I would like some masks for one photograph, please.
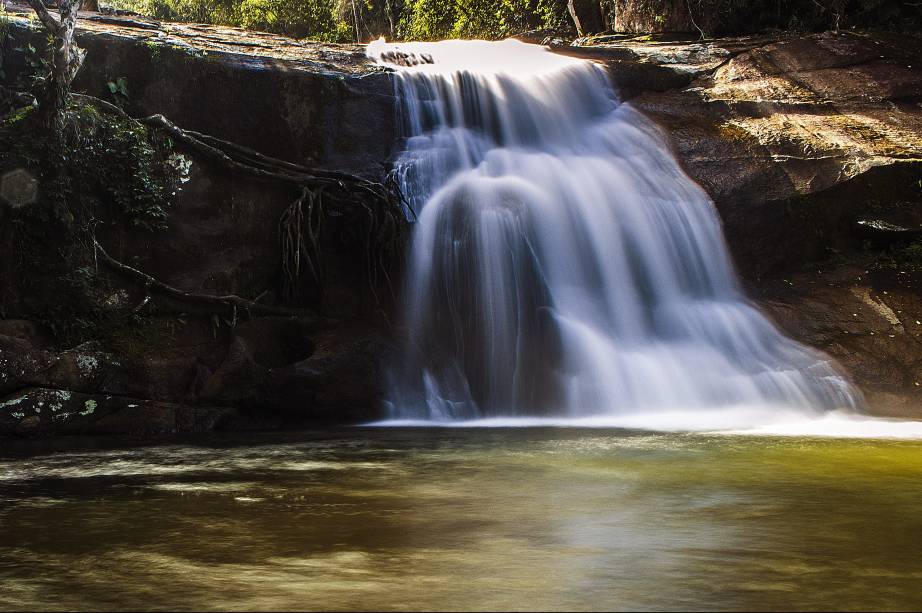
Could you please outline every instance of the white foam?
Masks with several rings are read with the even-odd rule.
[[[444,428],[538,428],[542,427],[639,430],[661,432],[687,432],[726,435],[918,440],[922,439],[922,422],[870,417],[852,412],[838,411],[808,416],[799,411],[775,407],[736,407],[716,410],[682,410],[647,412],[619,415],[604,415],[574,418],[556,417],[497,417],[452,421],[397,419],[374,422],[364,425],[374,427]]]

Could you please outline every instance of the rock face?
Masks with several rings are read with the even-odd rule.
[[[651,32],[659,33],[676,32],[692,32],[696,30],[686,0],[654,0],[654,2],[639,2],[635,0],[614,0],[614,30],[620,32],[646,33]]]
[[[607,63],[627,100],[660,124],[687,172],[711,194],[723,219],[727,239],[745,283],[789,335],[828,352],[842,363],[866,393],[869,411],[922,417],[918,368],[922,363],[922,345],[919,338],[922,308],[913,272],[883,269],[878,262],[896,242],[912,240],[922,225],[922,40],[903,36],[847,32],[803,36],[742,38],[699,42],[655,42],[599,37],[592,46],[562,49]]]
[[[0,290],[0,371],[0,435],[97,434],[154,435],[225,428],[293,426],[318,421],[360,421],[378,417],[382,393],[379,360],[388,347],[380,307],[370,295],[361,244],[336,218],[325,223],[321,246],[328,281],[322,293],[308,291],[296,299],[304,317],[252,317],[242,311],[236,319],[189,313],[154,313],[108,332],[105,338],[81,347],[54,347],[42,328],[28,320],[28,297]],[[229,28],[159,23],[139,18],[87,15],[80,22],[78,42],[88,52],[75,89],[122,105],[135,118],[161,113],[180,126],[250,147],[265,154],[304,165],[348,171],[380,180],[396,138],[393,87],[388,75],[366,59],[362,46],[307,43]],[[236,295],[275,303],[282,284],[279,220],[301,191],[230,173],[190,151],[182,151],[191,164],[189,180],[178,194],[165,232],[151,233],[116,224],[101,224],[97,236],[114,257],[182,291],[214,295]],[[26,21],[27,9],[14,9],[8,49],[39,42],[44,35]],[[110,301],[128,309],[145,304],[143,287],[114,293]],[[20,52],[3,57],[5,77],[12,81],[26,59]],[[121,79],[127,84],[128,98],[112,96],[107,83]]]
[[[784,38],[770,37],[684,42],[656,42],[597,36],[590,46],[564,46],[556,50],[605,63],[624,98],[658,122],[685,168],[712,195],[724,221],[728,242],[751,293],[789,334],[837,357],[867,393],[871,411],[922,417],[922,304],[914,271],[878,267],[878,255],[905,238],[894,237],[894,226],[913,234],[922,229],[922,53],[918,39],[848,32]],[[224,428],[296,426],[321,421],[359,421],[379,417],[385,366],[392,351],[387,321],[368,293],[357,239],[333,220],[322,246],[329,280],[324,294],[301,297],[315,313],[297,317],[204,318],[193,313],[155,314],[85,346],[55,347],[46,331],[26,318],[15,296],[0,294],[0,436],[111,433],[146,435]],[[164,113],[182,127],[230,140],[289,161],[380,177],[397,134],[391,78],[366,60],[361,47],[306,43],[230,29],[100,16],[81,22],[80,44],[90,51],[77,88],[97,96],[108,96],[107,82],[124,76],[130,96],[122,102],[133,116]],[[165,233],[146,234],[118,226],[99,232],[111,255],[184,291],[254,297],[279,292],[281,269],[277,229],[280,216],[298,194],[217,168],[189,153],[192,166]],[[40,35],[15,17],[12,34],[22,42]],[[142,291],[114,295],[111,299],[139,306],[146,296]],[[23,57],[3,58],[8,77]]]

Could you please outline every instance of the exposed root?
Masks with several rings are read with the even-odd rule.
[[[310,168],[268,156],[246,147],[208,135],[180,128],[161,114],[141,119],[132,119],[119,107],[93,97],[77,94],[78,98],[93,103],[106,112],[116,114],[149,127],[164,131],[177,144],[234,172],[269,181],[289,184],[300,189],[300,196],[281,216],[278,229],[283,277],[283,296],[288,300],[296,299],[302,272],[306,268],[318,290],[322,291],[324,279],[320,242],[324,221],[331,215],[340,217],[360,228],[364,244],[365,274],[370,292],[376,303],[380,303],[376,289],[385,283],[393,294],[388,268],[399,258],[407,232],[408,224],[401,210],[401,203],[408,206],[393,175],[388,175],[383,182],[372,181],[350,173]]]
[[[293,300],[297,297],[302,261],[306,264],[317,287],[322,289],[324,277],[320,253],[320,229],[324,214],[322,204],[322,192],[315,193],[305,187],[300,198],[293,203],[281,216],[279,224],[279,232],[283,274],[283,296],[288,300]]]
[[[314,316],[313,312],[266,305],[234,295],[217,296],[187,292],[166,284],[147,274],[112,258],[98,242],[94,240],[94,246],[98,259],[115,272],[141,285],[149,294],[158,293],[177,301],[206,307],[210,310],[218,309],[230,315],[236,320],[238,311],[244,311],[250,314],[273,316],[295,316],[299,317]],[[148,297],[145,297],[142,305],[147,303]]]

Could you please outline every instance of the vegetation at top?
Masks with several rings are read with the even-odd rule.
[[[497,39],[533,31],[564,36],[575,35],[574,24],[568,13],[567,0],[102,0],[103,5],[136,12],[159,19],[232,25],[250,29],[337,42],[367,41],[382,35],[392,40],[434,40],[448,38],[472,38]],[[616,11],[629,6],[647,16],[650,23],[655,24],[669,12],[688,11],[696,23],[709,35],[750,32],[770,28],[805,30],[857,27],[882,27],[916,32],[922,23],[922,4],[916,0],[573,0],[578,7],[594,3],[608,29],[613,29]]]
[[[102,4],[118,9],[132,11],[159,19],[231,25],[301,38],[306,37],[337,42],[366,41],[382,35],[390,39],[433,40],[447,38],[500,38],[536,29],[567,30],[571,27],[565,0],[109,0]]]

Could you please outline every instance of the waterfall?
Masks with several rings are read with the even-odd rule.
[[[861,398],[827,356],[784,337],[746,296],[738,285],[715,209],[707,194],[683,172],[654,126],[628,104],[620,103],[604,69],[594,63],[554,54],[541,47],[509,40],[501,42],[463,41],[397,44],[371,43],[368,54],[395,69],[396,92],[405,135],[396,168],[414,226],[403,315],[407,334],[402,363],[393,369],[392,418],[445,421],[517,416],[570,418],[757,406],[808,412],[857,407]]]

